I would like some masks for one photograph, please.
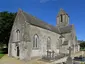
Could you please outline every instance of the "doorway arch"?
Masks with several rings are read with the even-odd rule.
[[[19,58],[20,49],[19,51],[19,46],[17,46],[17,55]]]

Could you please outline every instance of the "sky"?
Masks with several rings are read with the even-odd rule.
[[[85,40],[85,0],[0,0],[0,13],[2,11],[17,12],[20,7],[23,11],[24,11],[28,13],[33,15],[34,16],[35,16],[40,19],[52,25],[56,26],[56,17],[60,9],[61,8],[65,10],[68,14],[70,17],[70,24],[74,24],[76,33],[78,40]]]

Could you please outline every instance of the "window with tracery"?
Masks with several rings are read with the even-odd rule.
[[[51,49],[51,40],[49,36],[47,39],[47,50]]]
[[[33,41],[33,49],[37,49],[38,47],[39,42],[39,38],[37,34],[35,36],[34,34]]]
[[[20,30],[18,29],[16,30],[17,38],[16,36],[18,42],[19,40],[20,42]]]

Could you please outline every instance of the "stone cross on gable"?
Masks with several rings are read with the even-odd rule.
[[[71,56],[71,52],[72,48],[70,46],[68,50],[69,50],[69,58]]]

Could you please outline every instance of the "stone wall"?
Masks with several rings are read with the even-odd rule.
[[[30,25],[31,30],[30,28],[31,41],[33,44],[33,37],[36,33],[39,37],[39,44],[38,42],[39,46],[39,49],[35,50],[32,50],[31,57],[36,56],[41,56],[46,55],[47,47],[47,40],[49,36],[51,39],[51,50],[53,50],[57,53],[58,53],[57,50],[58,52],[57,46],[59,46],[58,43],[59,45],[59,41],[58,40],[60,35],[54,32],[41,28],[36,26]]]
[[[28,25],[29,23],[26,22],[27,20],[25,18],[23,14],[22,11],[18,11],[17,15],[16,16],[13,26],[11,31],[10,39],[9,38],[8,55],[12,57],[16,57],[17,58],[17,57],[20,58],[22,61],[23,59],[27,59],[27,60],[30,59],[30,53],[27,52],[32,52],[30,51],[31,49],[30,49],[31,47],[30,46],[31,46],[31,42],[30,42],[30,35],[29,35],[29,31],[28,30],[29,30],[29,27],[28,27],[29,25]],[[17,48],[16,48],[17,47],[16,44],[19,44],[19,57],[17,56]],[[18,28],[20,32],[18,36],[19,40],[17,40],[17,34],[16,31]],[[27,45],[27,46],[26,46]],[[26,47],[26,48],[25,47]]]

